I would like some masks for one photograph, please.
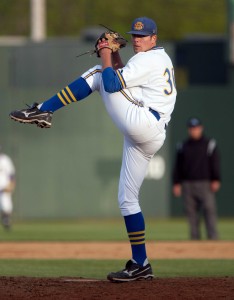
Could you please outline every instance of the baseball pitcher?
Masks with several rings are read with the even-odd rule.
[[[126,40],[116,32],[108,31],[101,35],[96,43],[94,51],[100,59],[100,64],[90,69],[51,98],[39,104],[36,103],[26,109],[14,111],[10,114],[11,119],[24,123],[28,123],[47,128],[51,126],[52,116],[55,111],[73,102],[78,102],[96,91],[100,93],[107,111],[113,121],[124,137],[122,164],[119,183],[118,199],[120,210],[125,222],[133,256],[127,263],[123,270],[109,273],[107,277],[111,282],[126,282],[141,279],[150,279],[154,277],[152,269],[147,257],[145,242],[145,224],[139,201],[139,192],[151,158],[163,145],[166,135],[166,131],[176,100],[176,90],[173,66],[171,60],[163,48],[157,46],[157,27],[154,21],[146,17],[141,17],[134,20],[131,27],[130,34],[135,55],[124,65],[119,54],[119,50],[126,45]]]

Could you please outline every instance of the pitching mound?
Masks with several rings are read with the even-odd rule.
[[[0,290],[1,300],[38,299],[70,300],[75,299],[86,299],[93,300],[97,299],[104,300],[113,300],[122,299],[135,300],[142,299],[140,300],[171,299],[210,299],[233,299],[234,291],[234,278],[178,278],[156,279],[149,281],[142,281],[127,283],[111,283],[107,281],[99,281],[90,279],[72,278],[39,278],[17,277],[0,277]]]

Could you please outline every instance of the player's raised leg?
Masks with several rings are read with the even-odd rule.
[[[95,81],[99,80],[96,75],[101,74],[100,66],[96,66],[85,73],[85,77],[88,74],[92,74],[89,76],[95,76],[95,80],[89,81],[89,85],[85,78],[81,76],[73,82],[71,83],[55,95],[49,99],[40,104],[35,103],[27,108],[20,110],[11,111],[10,116],[13,120],[28,124],[35,124],[39,127],[44,128],[50,128],[52,124],[52,116],[55,111],[69,104],[74,103],[81,100],[85,98],[93,92],[97,86]],[[93,86],[90,85],[93,84]]]

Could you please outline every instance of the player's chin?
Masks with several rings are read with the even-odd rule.
[[[138,53],[142,51],[140,47],[137,46],[133,46],[134,53]]]

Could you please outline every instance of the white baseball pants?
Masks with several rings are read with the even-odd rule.
[[[119,92],[113,93],[108,93],[104,90],[101,73],[101,66],[96,66],[89,70],[82,75],[90,87],[92,91],[99,91],[108,113],[117,127],[123,133],[124,137],[121,172],[120,174],[118,200],[122,216],[126,216],[135,214],[141,211],[139,203],[139,192],[145,176],[149,162],[155,153],[160,149],[164,142],[166,136],[165,125],[164,121],[160,118],[159,122],[154,115],[150,112],[148,107],[142,107],[133,103],[135,99],[132,99],[131,94],[126,88],[123,93]]]

